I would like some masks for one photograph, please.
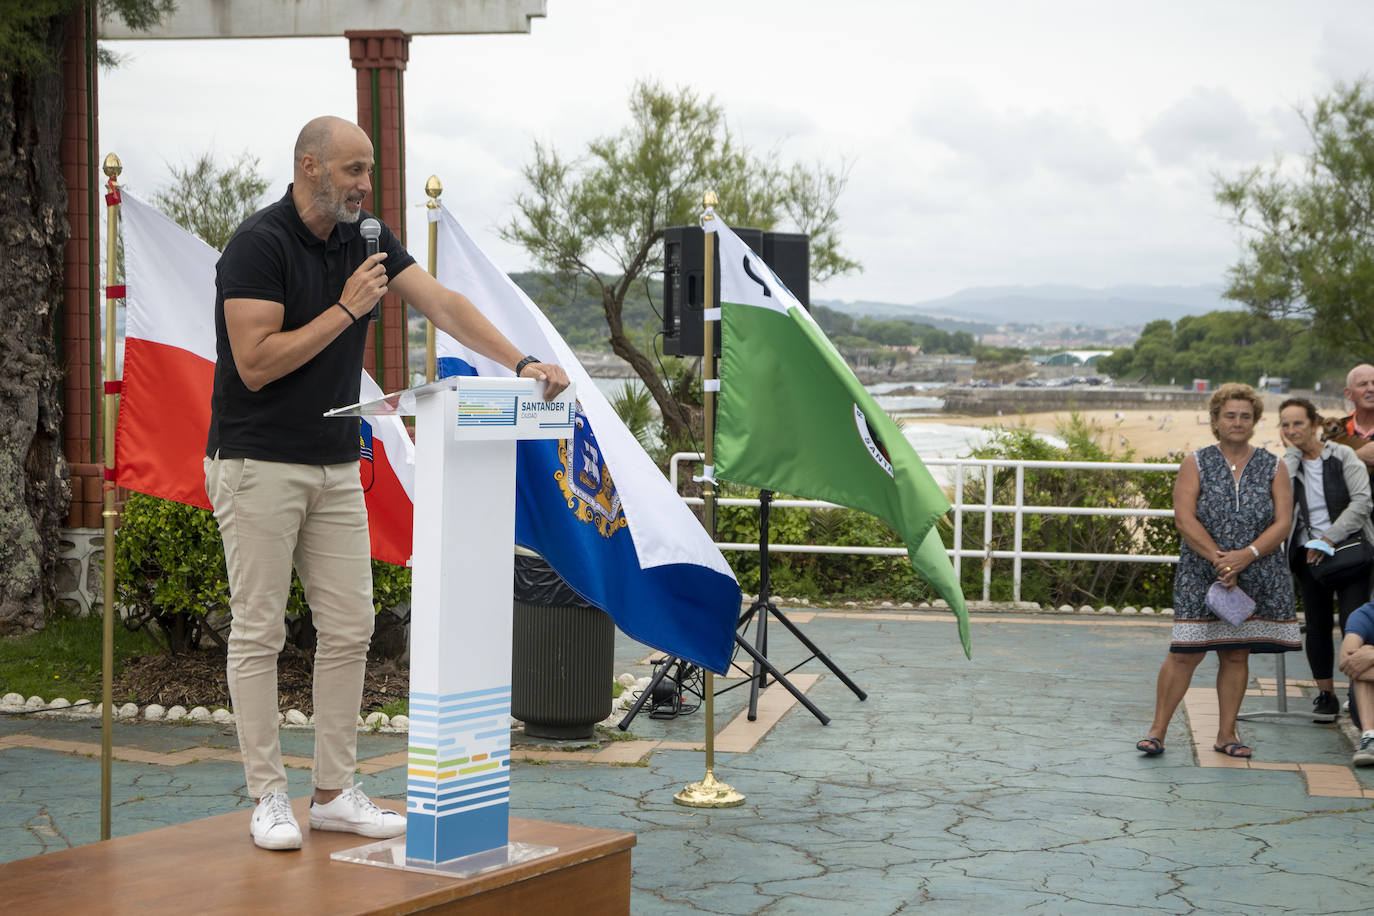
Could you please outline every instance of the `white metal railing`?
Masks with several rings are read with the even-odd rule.
[[[1100,562],[1177,563],[1178,555],[1130,554],[1030,551],[1023,550],[1023,520],[1026,515],[1051,515],[1109,517],[1173,518],[1173,509],[1042,506],[1025,505],[1025,469],[1145,472],[1177,472],[1178,463],[1047,461],[955,458],[951,459],[922,459],[927,467],[953,467],[953,542],[957,547],[945,551],[952,559],[956,576],[960,576],[963,558],[977,558],[983,562],[983,600],[990,600],[992,559],[1011,559],[1013,564],[1013,601],[1020,601],[1023,560],[1072,560]],[[965,514],[982,514],[984,543],[992,543],[994,514],[1014,515],[1012,550],[970,549],[961,547]],[[769,553],[795,553],[906,556],[906,548],[783,544],[769,543]],[[1016,469],[1014,505],[994,504],[994,472],[999,467]],[[965,470],[982,468],[984,500],[976,504],[963,502]],[[705,458],[701,452],[677,452],[670,457],[669,476],[675,491],[679,486],[678,466],[681,461],[702,462]],[[773,499],[771,506],[820,509],[842,508],[825,500]],[[759,498],[717,498],[718,506],[760,506]],[[720,542],[720,550],[759,551],[756,543]],[[701,497],[682,497],[688,505],[703,505]]]

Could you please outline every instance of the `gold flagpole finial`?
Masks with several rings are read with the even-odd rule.
[[[105,175],[113,182],[117,182],[118,177],[122,172],[122,164],[120,159],[115,153],[111,152],[104,159],[102,165],[102,169]]]
[[[431,175],[426,182],[424,189],[430,200],[426,202],[426,207],[430,209],[436,209],[440,206],[438,199],[441,195],[443,191],[442,184],[436,175]]]

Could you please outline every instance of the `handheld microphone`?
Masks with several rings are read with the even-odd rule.
[[[376,218],[369,218],[362,221],[359,227],[359,232],[365,241],[366,256],[371,256],[379,251],[379,240],[382,226]],[[369,314],[369,321],[379,321],[381,300],[378,300]]]

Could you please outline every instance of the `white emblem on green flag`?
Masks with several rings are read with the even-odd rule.
[[[873,459],[885,470],[889,477],[894,477],[894,470],[884,451],[874,440],[872,431],[863,412],[857,404],[854,404],[854,414],[857,428],[861,438]]]
[[[720,479],[826,501],[868,512],[890,524],[902,536],[914,569],[933,586],[955,613],[964,650],[970,654],[968,619],[962,592],[935,526],[950,505],[904,435],[866,391],[811,316],[756,254],[717,219],[710,222],[717,234],[720,253],[722,350],[715,444],[715,476]]]

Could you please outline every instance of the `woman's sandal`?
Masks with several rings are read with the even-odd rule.
[[[1227,743],[1223,745],[1214,745],[1214,751],[1221,753],[1234,758],[1247,759],[1252,756],[1252,749],[1239,741]]]
[[[1161,739],[1153,737],[1147,737],[1137,742],[1136,749],[1146,756],[1157,756],[1162,754],[1165,749]]]

